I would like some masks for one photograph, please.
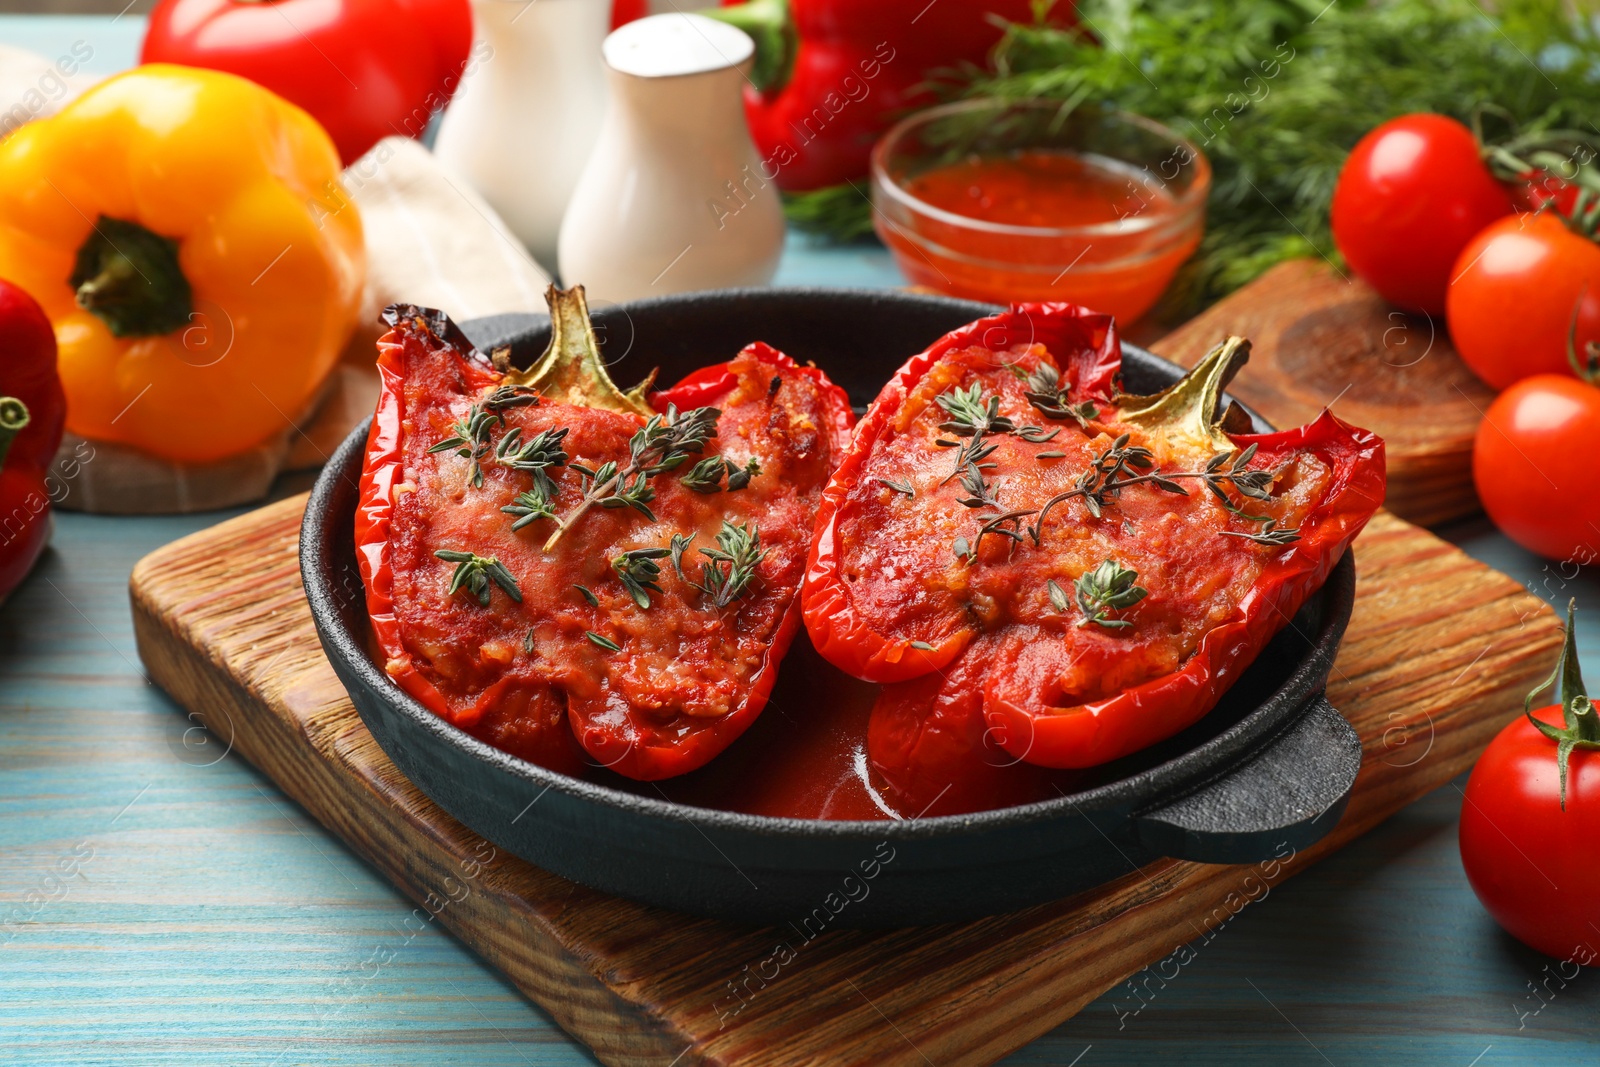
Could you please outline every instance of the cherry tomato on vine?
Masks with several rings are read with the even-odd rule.
[[[1569,605],[1566,643],[1554,675],[1529,695],[1525,710],[1539,694],[1559,681],[1561,703],[1529,712],[1503,729],[1480,757],[1466,787],[1459,832],[1462,862],[1473,891],[1497,922],[1519,940],[1546,955],[1587,965],[1600,959],[1600,820],[1600,714],[1585,694],[1574,643],[1573,610]]]
[[[1493,176],[1470,129],[1455,120],[1436,114],[1411,114],[1387,122],[1370,131],[1352,150],[1339,176],[1330,207],[1333,238],[1352,269],[1389,301],[1407,309],[1443,314],[1453,266],[1463,247],[1486,225],[1514,211],[1510,193]]]
[[[1517,382],[1494,400],[1477,430],[1473,456],[1474,482],[1487,514],[1506,535],[1530,550],[1550,558],[1585,565],[1600,560],[1600,388],[1568,375],[1542,374]]]
[[[1600,339],[1600,245],[1573,232],[1559,215],[1546,211],[1505,218],[1490,225],[1462,250],[1448,297],[1447,321],[1455,348],[1470,368],[1490,386],[1501,390],[1531,375],[1569,373],[1568,344],[1575,317],[1577,346]]]

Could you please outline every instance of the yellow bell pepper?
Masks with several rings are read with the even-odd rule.
[[[265,89],[231,74],[169,65],[147,65],[100,83],[53,117],[24,125],[0,145],[0,275],[20,285],[41,303],[55,327],[70,430],[88,438],[122,443],[175,461],[202,462],[234,455],[279,434],[307,415],[354,325],[366,270],[362,228],[356,207],[337,193],[341,163],[330,137],[307,113]]]

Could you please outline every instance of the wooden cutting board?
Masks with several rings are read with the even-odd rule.
[[[1307,259],[1283,263],[1150,345],[1152,350],[1185,366],[1192,366],[1208,349],[1232,333],[1252,340],[1251,360],[1229,390],[1281,428],[1308,423],[1327,405],[1346,420],[1377,432],[1387,444],[1388,508],[1412,522],[1428,526],[1475,513],[1479,507],[1471,476],[1471,452],[1476,429],[1495,394],[1469,371],[1452,347],[1443,319],[1398,312],[1361,281],[1342,277],[1324,261]]]
[[[418,904],[406,926],[440,922],[505,974],[607,1065],[974,1065],[992,1062],[1061,1023],[1104,991],[1209,933],[1279,880],[1332,851],[1466,768],[1554,662],[1561,635],[1552,612],[1518,585],[1423,531],[1381,512],[1356,543],[1359,578],[1356,609],[1327,691],[1364,739],[1364,765],[1343,820],[1321,844],[1281,862],[1241,868],[1162,860],[1105,887],[1040,907],[958,925],[886,931],[831,931],[806,941],[796,928],[758,928],[684,917],[592,891],[520,862],[450,819],[400,775],[369,735],[319,649],[295,559],[304,495],[274,504],[166,546],[140,561],[130,581],[135,631],[150,677]]]

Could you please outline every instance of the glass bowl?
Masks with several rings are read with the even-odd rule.
[[[1086,105],[1069,110],[1056,102],[977,99],[936,107],[910,116],[891,129],[873,149],[871,173],[875,228],[913,284],[952,295],[1002,304],[1018,301],[1069,301],[1111,314],[1126,324],[1148,311],[1201,240],[1211,167],[1197,146],[1160,123],[1135,115]],[[998,159],[1036,159],[1043,157],[1073,156],[1106,189],[1118,187],[1117,195],[1081,205],[1094,221],[1056,219],[1046,196],[1038,212],[1025,203],[989,198],[989,213],[1007,221],[991,221],[925,201],[913,192],[932,173]],[[967,201],[977,207],[980,190],[975,184]]]

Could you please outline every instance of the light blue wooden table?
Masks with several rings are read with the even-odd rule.
[[[240,759],[186,743],[184,713],[145,680],[134,646],[125,584],[134,561],[151,549],[233,514],[120,520],[63,513],[44,564],[0,611],[0,1065],[392,1065],[551,1066],[595,1062],[504,980],[451,938],[432,927],[414,939],[401,924],[412,906]],[[1600,974],[1587,970],[1563,986],[1540,958],[1503,936],[1477,905],[1462,874],[1455,841],[1460,781],[1418,802],[1369,835],[1247,909],[1136,1016],[1124,1017],[1133,997],[1115,989],[1069,1022],[1005,1061],[1009,1065],[1401,1065],[1586,1065],[1600,1064]],[[1480,519],[1443,530],[1446,536],[1554,602],[1576,594],[1590,621],[1583,656],[1600,684],[1600,575],[1568,576],[1508,543]],[[78,39],[91,42],[100,71],[132,63],[140,27],[136,20],[0,17],[0,40],[57,56]],[[778,282],[895,285],[901,281],[881,249],[820,250],[792,242]],[[361,966],[378,947],[396,950],[393,961],[366,980]]]

